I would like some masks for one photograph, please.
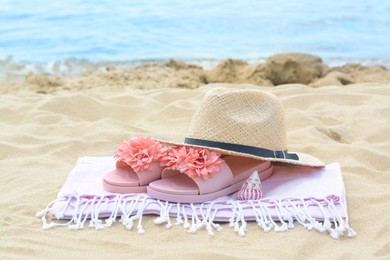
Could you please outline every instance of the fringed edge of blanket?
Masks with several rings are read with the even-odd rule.
[[[280,200],[264,199],[252,201],[241,201],[233,200],[221,202],[209,202],[198,204],[186,204],[166,202],[152,199],[146,195],[138,194],[116,194],[101,196],[86,196],[74,195],[58,199],[49,203],[46,208],[35,215],[42,219],[42,229],[48,229],[60,226],[67,227],[71,230],[83,229],[87,224],[89,228],[102,229],[112,226],[117,220],[124,225],[126,229],[132,230],[136,224],[137,233],[141,234],[145,232],[142,225],[142,216],[149,214],[160,215],[154,220],[154,224],[164,224],[168,229],[173,226],[171,218],[176,218],[175,225],[182,226],[190,233],[195,233],[203,227],[210,236],[214,236],[215,232],[222,229],[221,225],[215,222],[228,222],[230,227],[240,236],[245,236],[248,227],[246,221],[256,221],[257,225],[265,232],[273,230],[277,232],[283,232],[293,228],[297,222],[308,230],[316,230],[320,232],[327,232],[333,239],[339,239],[344,236],[353,237],[357,234],[349,225],[349,221],[345,201],[335,196],[330,196],[326,198],[313,198],[299,199],[291,198]]]

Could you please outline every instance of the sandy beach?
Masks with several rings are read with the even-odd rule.
[[[239,60],[226,60],[210,69],[173,60],[162,64],[145,64],[127,68],[107,67],[105,71],[87,71],[80,75],[68,77],[44,74],[27,74],[21,79],[0,81],[0,171],[2,177],[0,181],[0,259],[56,258],[61,259],[75,258],[188,259],[357,259],[390,258],[390,138],[390,71],[382,66],[365,66],[354,63],[334,68],[324,64],[319,57],[299,54],[271,56],[264,64],[252,64]],[[111,156],[119,142],[139,133],[179,141],[183,139],[192,116],[206,92],[217,86],[236,88],[252,88],[267,91],[279,97],[285,109],[288,131],[289,149],[313,155],[327,163],[340,162],[347,193],[350,224],[357,233],[357,237],[335,240],[324,234],[305,230],[301,225],[285,233],[265,233],[254,223],[250,223],[246,237],[239,237],[224,223],[222,231],[210,238],[204,230],[192,235],[179,226],[169,229],[153,224],[153,216],[146,217],[144,224],[145,234],[140,235],[117,224],[106,230],[85,229],[80,231],[72,231],[65,228],[42,230],[40,219],[35,217],[36,212],[41,210],[56,196],[79,156]]]

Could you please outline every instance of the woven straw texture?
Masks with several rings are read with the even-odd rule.
[[[189,128],[187,136],[193,138],[237,144],[259,147],[274,150],[287,150],[286,127],[285,129],[284,111],[279,101],[272,95],[265,92],[253,90],[232,90],[220,88],[216,88],[208,92],[205,97],[201,106],[194,115]]]
[[[278,99],[273,95],[264,91],[254,90],[247,90],[220,88],[215,88],[207,92],[200,106],[193,116],[187,135],[187,137],[197,139],[250,146],[272,150],[287,150],[287,138],[284,114],[284,110]],[[285,163],[296,165],[302,165],[318,167],[325,164],[313,156],[301,153],[297,153],[299,160],[275,158],[266,158],[259,156],[216,148],[159,140],[163,143],[175,146],[187,146],[202,147],[214,150],[229,155],[235,155],[263,160]]]

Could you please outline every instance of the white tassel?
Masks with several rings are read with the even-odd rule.
[[[188,232],[193,234],[197,232],[196,226],[194,225],[194,221],[193,223],[190,227],[188,231]]]
[[[240,210],[235,202],[233,200],[232,204],[233,203],[235,207],[235,209],[237,216],[233,224],[233,230],[238,233],[239,231],[239,226],[240,214]]]
[[[184,218],[184,223],[183,225],[184,229],[188,229],[190,226],[189,221],[188,223],[188,218],[185,210],[185,206],[183,204],[182,210]]]
[[[336,217],[337,219],[336,213],[334,210],[334,209],[330,200],[325,199],[327,203],[327,208],[329,212],[330,212],[333,218],[333,222],[335,226],[336,227],[327,229],[330,235],[333,239],[337,239],[338,240],[342,234],[340,231],[339,227],[337,224]],[[325,223],[324,224],[325,226]]]
[[[196,211],[192,210],[192,214],[191,225],[188,231],[188,232],[193,234],[196,233],[197,230],[195,222],[195,212]],[[193,206],[191,203],[191,207],[193,210]]]
[[[168,229],[170,229],[172,226],[171,220],[169,214],[170,210],[172,206],[172,204],[170,204],[165,213],[165,216],[167,220],[167,224],[164,226]]]
[[[215,231],[219,231],[223,228],[218,224],[214,223],[218,210],[230,210],[229,223],[238,236],[245,236],[248,226],[245,219],[248,210],[252,209],[257,225],[267,232],[273,229],[276,232],[284,232],[294,227],[294,219],[308,230],[316,230],[320,232],[328,231],[332,238],[339,239],[343,236],[354,237],[357,233],[348,225],[348,216],[340,211],[339,203],[329,199],[312,199],[303,200],[297,199],[287,199],[282,201],[266,199],[242,202],[233,201],[183,205],[166,202],[162,203],[158,201],[160,208],[160,215],[154,219],[154,223],[163,225],[167,228],[173,228],[170,215],[173,206],[176,206],[176,218],[175,225],[181,225],[190,233],[195,233],[204,227],[209,236],[215,236]],[[115,196],[111,195],[89,197],[76,195],[54,201],[48,204],[44,210],[36,213],[36,217],[42,218],[42,229],[48,229],[58,226],[66,226],[71,230],[83,229],[88,218],[89,227],[99,230],[113,225],[118,215],[120,215],[120,222],[129,230],[134,229],[134,221],[138,221],[137,230],[141,235],[145,232],[142,226],[142,218],[145,210],[149,209],[148,205],[157,202],[146,196],[128,194]],[[66,223],[47,222],[47,215],[53,208],[53,204],[60,205],[60,209],[55,211],[54,217],[61,219],[66,215],[72,218]],[[323,216],[323,223],[318,221],[311,215],[312,205],[320,210]],[[106,220],[101,219],[101,212],[107,209],[107,205],[110,205],[111,213]],[[335,224],[333,229],[331,221]],[[325,208],[331,213],[325,212]],[[191,216],[191,223],[188,221]],[[58,201],[62,203],[54,204]]]
[[[127,212],[126,207],[128,200],[126,200],[122,203],[119,206],[121,210],[122,214],[120,221],[128,230],[127,226],[130,220],[131,214],[132,214],[134,209],[138,202],[138,197],[135,201],[131,201],[130,204],[130,208]],[[132,228],[132,224],[131,223],[131,227],[130,230]]]
[[[202,221],[198,218],[196,214],[195,213],[195,217],[196,229],[198,230],[202,228],[207,222],[207,219],[206,219],[203,221]]]
[[[273,225],[268,220],[264,220],[261,225],[262,228],[265,233],[267,233],[273,229]]]
[[[345,227],[347,230],[347,236],[350,237],[354,237],[358,234],[347,224],[346,223]]]
[[[291,222],[289,219],[288,222],[288,228],[291,229],[292,229],[296,226],[294,226],[292,218],[291,217]]]
[[[332,225],[330,221],[328,221],[330,220],[326,218],[323,224],[324,228],[327,230],[331,229]]]
[[[200,214],[203,219],[201,221],[199,218],[196,213],[196,217],[197,228],[198,230],[205,226],[206,230],[209,228],[212,230],[212,221],[215,216],[211,214],[211,211],[214,206],[214,205],[213,201],[208,207],[206,211],[206,215],[204,215],[204,211],[203,208],[204,204],[202,203],[199,208]],[[194,207],[195,213],[196,211],[196,209]],[[215,214],[215,211],[214,212]]]
[[[84,218],[82,221],[83,214],[84,212],[90,204],[94,203],[95,199],[95,197],[91,202],[87,200],[81,209],[80,212],[77,212],[77,211],[73,213],[72,221],[76,224],[72,225],[68,225],[68,228],[71,230],[77,230],[82,229],[84,228],[84,224],[88,216],[88,215],[86,212]],[[81,203],[80,200],[79,196],[77,199],[78,203]],[[77,216],[78,214],[78,218]]]
[[[106,197],[102,196],[98,202],[94,205],[91,206],[91,218],[90,222],[89,227],[93,227],[98,230],[103,229],[104,227],[103,223],[102,225],[102,220],[99,219],[99,214],[101,210],[107,203]],[[104,203],[101,202],[104,200]],[[100,206],[101,203],[103,205]]]
[[[344,232],[347,230],[346,226],[350,226],[345,222],[344,221],[339,212],[338,212],[334,203],[332,200],[328,200],[328,202],[333,213],[337,220],[339,224],[335,229],[335,231],[339,233],[339,237],[344,236]]]
[[[79,224],[71,224],[73,225],[68,225],[68,229],[71,230],[76,230],[80,229]]]
[[[138,229],[138,234],[142,234],[145,233],[145,232],[142,227],[143,226],[139,226],[137,227]]]
[[[344,204],[344,200],[342,199],[340,203],[341,206],[345,217],[345,227],[347,230],[347,236],[350,237],[355,237],[357,235],[356,231],[352,229],[349,225],[349,221],[347,209],[346,205]]]
[[[264,210],[262,211],[265,212],[266,221],[265,221],[267,228],[266,227],[267,232],[272,229],[274,229],[274,231],[279,232],[279,230],[281,230],[284,228],[280,228],[272,218],[272,216],[269,211],[268,207],[261,204],[260,203],[260,207]]]
[[[197,231],[195,226],[193,225],[191,225],[191,226],[188,231],[188,232],[192,234],[196,233],[196,231]]]
[[[213,222],[217,213],[218,209],[216,208],[214,211],[214,212],[209,222],[214,229],[218,231],[218,232],[222,230],[222,227],[220,225]]]
[[[238,235],[241,237],[245,236],[247,229],[247,223],[244,219],[243,216],[241,220],[242,224],[238,231]]]
[[[238,210],[238,215],[235,223],[234,224],[234,231],[241,237],[245,236],[245,233],[247,229],[247,224],[244,218],[244,212],[240,204],[237,201],[236,205],[235,205]],[[241,222],[241,226],[240,227],[239,222]]]
[[[155,220],[154,218],[154,223],[159,225],[160,224],[166,223],[168,220],[169,219],[165,218],[165,216],[159,216],[161,217],[157,217]]]
[[[144,234],[145,232],[142,226],[142,214],[140,218],[139,217],[139,222],[137,226],[137,233],[140,234]]]
[[[283,223],[281,223],[283,224],[279,226],[275,226],[274,229],[275,232],[284,232],[288,230],[289,229],[287,223],[285,222]]]
[[[52,222],[48,223],[43,223],[42,228],[45,230],[52,228],[56,226],[56,223]]]
[[[242,224],[240,228],[239,227],[238,235],[242,237],[245,236],[247,229],[247,223],[244,218],[244,214],[242,209],[240,206],[241,214],[241,222]]]
[[[281,223],[281,226],[275,226],[274,230],[277,232],[284,232],[288,230],[289,230],[288,224],[283,220],[287,217],[286,216],[282,214],[283,206],[277,201],[273,201],[275,205],[275,210],[277,211],[278,217]],[[285,213],[284,211],[283,213]],[[271,216],[270,217],[271,219]]]
[[[340,236],[344,236],[344,231],[345,233],[346,229],[343,223],[340,223],[338,227],[336,229],[340,234]]]
[[[252,207],[253,212],[255,216],[257,225],[262,228],[263,228],[264,231],[264,221],[262,215],[256,207],[253,202],[254,201],[249,201]]]
[[[213,227],[212,229],[211,223],[207,223],[206,225],[206,229],[208,233],[209,236],[214,236]]]
[[[161,202],[160,204],[161,208],[160,212],[160,216],[155,219],[154,222],[156,224],[161,224],[166,223],[165,227],[169,229],[170,227],[171,229],[172,225],[169,215],[170,210],[173,205],[168,202],[166,202],[164,206]]]
[[[330,233],[330,236],[335,239],[338,240],[340,239],[340,233],[336,230],[333,229]]]
[[[50,211],[54,209],[55,202],[63,201],[66,199],[56,199],[47,204],[47,205],[45,209],[41,211],[36,213],[36,217],[37,217],[41,218],[42,224],[42,228],[46,230],[54,227],[57,226],[64,225],[62,224],[58,224],[54,222],[47,223],[46,216]],[[66,210],[66,207],[64,207],[64,210]],[[70,197],[68,200],[69,201]],[[66,225],[68,224],[63,224]]]
[[[77,230],[81,229],[81,223],[82,215],[84,211],[88,204],[89,203],[85,203],[85,205],[79,209],[80,203],[80,198],[78,195],[77,199],[75,212],[73,213],[72,222],[75,224],[71,225],[68,225],[68,229],[71,230]]]
[[[211,222],[212,227],[219,232],[223,229],[222,228],[221,225]]]
[[[143,217],[142,211],[139,215],[139,221],[137,227],[137,232],[138,234],[142,234],[145,233],[145,232],[142,226],[142,215]]]
[[[176,221],[175,225],[182,225],[184,223],[181,215],[180,212],[181,206],[180,208],[180,203],[177,203],[177,207],[176,205],[177,210],[177,214]],[[185,214],[185,212],[182,213]]]
[[[235,222],[236,212],[237,210],[235,202],[231,200],[232,201],[228,201],[227,204],[231,204],[233,207],[233,211],[231,217],[230,219],[229,217],[229,227],[233,227],[235,226]]]
[[[244,237],[245,236],[245,232],[246,230],[244,226],[241,226],[239,229],[238,234],[240,237]]]
[[[283,206],[278,201],[274,200],[271,201],[275,204],[275,209],[278,215],[278,217],[281,223],[281,226],[275,226],[274,230],[277,232],[284,232],[288,230],[289,229],[288,225],[284,220],[284,218],[287,216],[282,216],[282,213],[281,213],[283,209],[282,210]]]
[[[287,223],[289,229],[293,229],[295,227],[293,218],[292,217],[289,212],[285,211],[284,213],[285,215],[283,217],[284,220],[288,222]]]
[[[167,222],[168,220],[168,219],[164,217],[166,216],[159,216],[161,217],[156,217],[158,218],[154,219],[154,223],[159,225]]]
[[[167,219],[167,224],[164,226],[168,229],[170,229],[172,226],[171,220],[169,214],[170,211],[173,205],[174,204],[168,204],[168,205],[165,210],[165,219]]]
[[[179,216],[176,220],[175,226],[176,225],[182,225],[184,222],[181,216]]]
[[[168,221],[165,216],[165,207],[166,207],[168,202],[165,203],[165,205],[163,204],[159,201],[158,202],[160,205],[160,216],[154,219],[154,223],[157,224],[162,224],[167,222]]]
[[[261,226],[264,232],[267,233],[272,230],[273,226],[269,224],[271,223],[266,221],[261,225],[263,226]]]
[[[105,220],[105,225],[104,223],[105,227],[111,227],[112,225],[115,221],[115,219],[114,219],[110,217],[111,218],[109,218]]]
[[[142,220],[144,213],[144,211],[147,207],[148,206],[147,197],[144,197],[141,203],[141,205],[137,213],[137,217],[139,221],[138,220],[137,231],[138,234],[141,234],[145,233],[145,232],[142,226]]]
[[[190,226],[190,225],[187,218],[186,217],[183,225],[184,229],[188,229]]]
[[[263,231],[267,233],[268,232],[273,228],[269,226],[270,222],[268,220],[266,216],[266,214],[260,201],[258,201],[259,211],[259,218],[261,219],[260,223],[263,230]]]
[[[69,197],[66,202],[64,206],[63,207],[62,211],[56,212],[54,215],[56,219],[60,219],[64,217],[64,214],[67,209],[69,205],[71,200],[72,200],[72,197]]]
[[[236,221],[233,226],[234,231],[237,232],[239,231],[239,225],[238,221]]]
[[[37,212],[35,216],[38,218],[40,218],[46,215],[47,213],[47,211],[46,210],[42,210],[42,211]]]
[[[88,214],[85,214],[84,219],[80,222],[79,227],[79,229],[84,229],[86,220],[88,219]]]
[[[314,228],[314,224],[312,220],[310,223],[309,221],[309,223],[305,225],[305,228],[310,231],[311,230]]]
[[[132,216],[126,220],[123,224],[124,224],[127,230],[132,230],[133,226],[134,226],[134,222],[133,221],[138,219],[138,217],[134,215],[135,216]]]
[[[316,221],[314,223],[314,229],[315,229],[321,233],[325,231],[326,230],[322,224],[320,222]]]
[[[316,221],[316,224],[315,229],[322,233],[329,229],[331,226],[331,224],[326,215],[322,204],[317,201],[316,199],[312,199],[311,202],[316,204],[320,210],[323,216],[324,221],[322,225],[321,224],[320,222]]]
[[[311,230],[315,228],[316,226],[316,222],[315,218],[312,217],[309,213],[308,206],[305,200],[302,199],[300,200],[303,207],[301,208],[300,206],[299,208],[309,222],[310,223],[306,225],[307,230]]]
[[[122,197],[119,193],[118,195],[116,195],[114,202],[114,210],[110,216],[110,217],[105,220],[105,224],[102,224],[106,227],[111,227],[114,222],[115,224],[117,216],[119,208],[120,208],[120,204],[122,199]]]

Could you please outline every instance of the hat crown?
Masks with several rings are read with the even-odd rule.
[[[286,131],[283,107],[274,95],[258,90],[244,90],[221,88],[214,88],[206,94],[200,106],[193,116],[188,132],[187,137],[204,140],[258,147],[273,150],[287,150],[287,142]]]

